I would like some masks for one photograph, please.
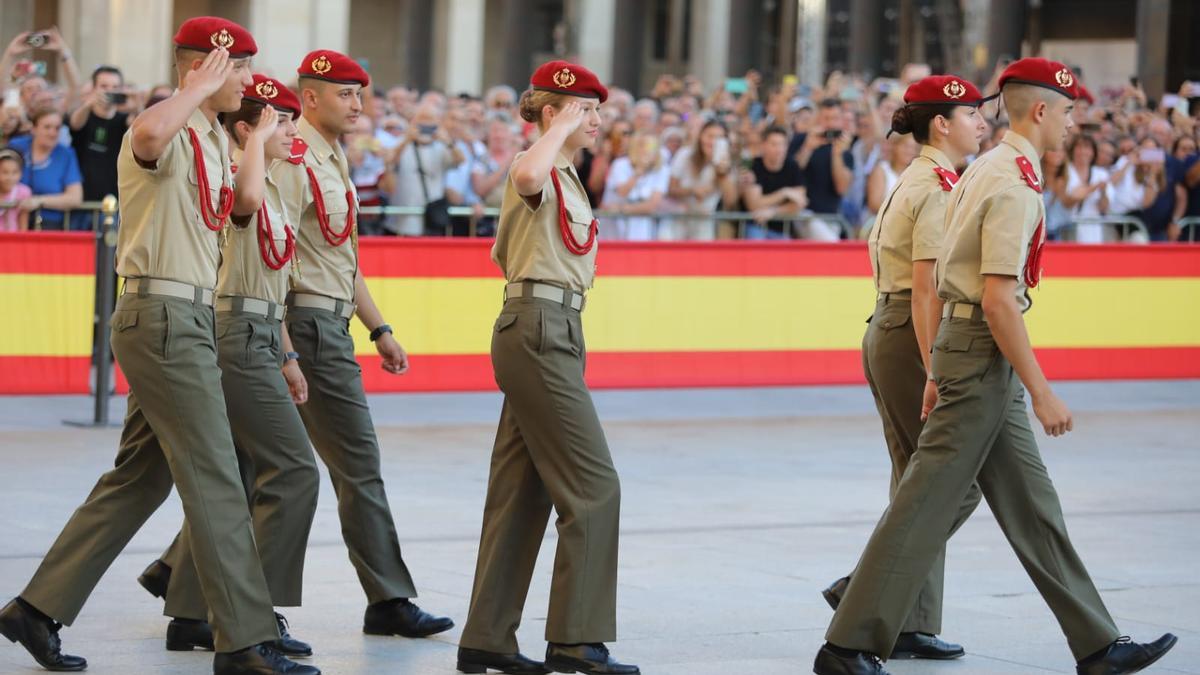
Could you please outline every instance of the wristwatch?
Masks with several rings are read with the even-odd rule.
[[[375,342],[385,333],[393,333],[393,330],[391,326],[385,323],[377,327],[371,331],[369,337],[370,341]]]
[[[284,353],[284,365],[290,361],[295,360],[299,360],[300,356],[297,352],[293,351],[289,351]]]

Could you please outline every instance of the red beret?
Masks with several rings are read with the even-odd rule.
[[[910,85],[904,95],[904,102],[910,105],[933,104],[943,104],[973,106],[978,106],[985,100],[979,89],[968,80],[952,75],[936,75],[924,78]]]
[[[243,91],[243,98],[265,104],[286,112],[291,112],[298,117],[301,113],[301,105],[297,96],[281,82],[265,75],[255,73],[253,77],[253,83]]]
[[[190,19],[182,24],[174,38],[175,46],[203,52],[210,52],[221,46],[227,49],[233,58],[244,58],[256,54],[258,50],[257,45],[250,32],[236,23],[220,17],[203,16]]]
[[[561,60],[544,63],[533,74],[529,82],[533,89],[587,98],[598,98],[600,103],[604,103],[608,96],[608,90],[593,72],[582,66]]]
[[[297,71],[299,76],[323,80],[343,84],[358,84],[364,87],[369,85],[370,77],[358,62],[346,55],[332,50],[315,50],[306,55]]]
[[[998,85],[1001,90],[1009,82],[1039,86],[1055,91],[1073,100],[1079,97],[1079,82],[1073,71],[1063,63],[1040,58],[1023,58],[1012,63],[1004,70],[999,79]]]

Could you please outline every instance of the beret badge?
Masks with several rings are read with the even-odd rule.
[[[235,39],[227,29],[224,28],[214,33],[210,36],[210,43],[215,47],[228,49],[232,47],[235,41]]]
[[[572,87],[576,83],[577,79],[575,75],[571,72],[569,68],[563,68],[553,74],[553,82],[559,87],[565,89]]]

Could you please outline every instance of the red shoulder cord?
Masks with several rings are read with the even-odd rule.
[[[265,201],[257,213],[257,233],[260,252],[265,265],[272,270],[279,270],[291,260],[295,251],[295,237],[292,229],[288,224],[284,224],[286,238],[284,249],[282,253],[275,246],[268,212]]]
[[[211,193],[202,149],[198,135],[193,128],[188,127],[189,138],[193,149],[195,167],[200,194],[198,195],[201,215],[207,228],[215,232],[219,232],[223,229],[226,220],[232,213],[234,192],[230,186],[222,184],[219,193],[219,206],[214,209],[211,199]]]
[[[306,170],[313,195],[317,218],[321,231],[326,241],[332,246],[336,247],[341,245],[350,238],[354,230],[354,197],[352,191],[347,190],[346,197],[348,208],[345,226],[339,233],[331,228],[319,182],[312,169],[306,165]]]
[[[1045,241],[1044,217],[1039,223],[1030,242],[1025,267],[1023,271],[1023,281],[1028,288],[1036,288],[1042,275],[1042,258]],[[1030,160],[1023,156],[1016,157],[1016,163],[1024,180],[1028,186],[1038,193],[1042,193],[1042,187]]]
[[[558,203],[560,233],[564,245],[570,253],[579,256],[587,255],[593,248],[598,230],[598,222],[594,217],[589,225],[587,241],[581,244],[575,238],[571,229],[558,174],[556,168],[551,168],[551,177]]]
[[[1045,238],[1044,218],[1038,225],[1031,241],[1023,275],[1023,279],[1027,287],[1034,288],[1039,284],[1042,273],[1042,258],[1044,250]]]

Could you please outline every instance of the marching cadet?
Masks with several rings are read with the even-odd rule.
[[[984,97],[972,83],[952,75],[929,76],[911,85],[904,95],[905,104],[892,117],[892,133],[912,134],[922,150],[902,174],[885,203],[870,234],[868,247],[878,299],[862,344],[864,372],[879,411],[892,464],[890,494],[895,491],[917,447],[922,425],[938,396],[930,368],[930,350],[941,318],[942,304],[936,293],[935,262],[941,246],[946,206],[966,157],[978,153],[980,140],[987,127],[978,109]],[[953,659],[965,654],[961,646],[940,641],[944,558],[944,550],[937,557],[893,649],[891,658]],[[977,486],[972,485],[950,532],[967,519],[981,499]],[[850,578],[842,577],[822,593],[836,611]]]
[[[182,500],[200,585],[211,615],[215,649],[213,672],[218,675],[277,673],[317,675],[318,669],[293,663],[274,649],[279,636],[268,589],[257,552],[246,498],[241,483],[217,365],[213,304],[219,255],[217,233],[225,231],[234,204],[227,138],[217,122],[217,114],[237,111],[244,88],[251,83],[250,58],[257,48],[248,31],[222,18],[202,17],[185,22],[174,39],[180,91],[140,115],[124,138],[117,165],[123,217],[117,243],[117,272],[126,280],[112,319],[113,350],[131,386],[116,468],[104,475],[58,537],[24,592],[0,611],[0,633],[21,644],[46,669],[73,671],[86,669],[86,660],[60,652],[59,623],[71,625],[101,575],[176,485]]]
[[[520,104],[522,118],[538,124],[542,137],[513,161],[506,185],[492,257],[506,275],[505,302],[494,327],[491,351],[496,380],[505,396],[493,452],[469,616],[460,643],[457,667],[462,672],[546,673],[639,674],[638,667],[614,662],[604,644],[615,639],[620,483],[584,377],[585,350],[581,314],[595,274],[597,228],[584,187],[572,166],[575,153],[595,143],[601,120],[598,109],[609,93],[590,70],[564,61],[552,61],[536,69]],[[558,539],[546,626],[547,649],[544,665],[520,654],[515,636],[551,508],[557,512]]]
[[[309,383],[309,400],[299,411],[315,448],[328,469],[336,493],[343,537],[369,603],[365,612],[363,630],[367,634],[425,637],[451,629],[455,623],[448,618],[431,616],[409,600],[417,596],[415,586],[403,558],[381,475],[380,452],[349,330],[349,319],[354,313],[369,330],[386,372],[398,375],[408,371],[408,358],[375,304],[359,268],[357,225],[358,199],[338,137],[353,130],[362,111],[361,90],[370,83],[366,71],[350,57],[330,50],[317,50],[305,56],[298,70],[303,115],[299,125],[298,149],[304,152],[293,161],[275,163],[272,172],[286,205],[300,215],[296,246],[302,270],[287,298],[286,326]]]
[[[288,335],[294,352],[285,356],[303,362],[308,401],[299,407],[299,415],[333,482],[344,540],[368,601],[363,627],[364,633],[422,638],[448,630],[455,625],[449,618],[431,616],[409,600],[417,596],[414,583],[404,562],[380,472],[380,453],[349,331],[349,318],[355,314],[371,330],[370,337],[383,359],[384,371],[401,375],[408,370],[408,358],[373,301],[358,267],[356,216],[358,204],[346,157],[337,139],[353,129],[362,110],[360,90],[369,84],[369,75],[353,59],[332,50],[317,50],[306,56],[299,69],[302,114],[289,158],[271,165],[269,185],[278,190],[285,213],[298,214],[298,228],[294,232],[295,275],[286,299],[287,308],[282,333]],[[169,554],[149,566],[139,581],[153,593],[173,583]],[[295,640],[298,650],[308,646]]]
[[[1062,63],[1031,57],[1011,64],[998,81],[1012,125],[1000,145],[973,162],[952,192],[937,269],[939,297],[946,302],[931,361],[938,396],[911,461],[866,548],[830,626],[813,668],[819,675],[885,673],[879,657],[888,658],[971,488],[976,481],[1011,545],[1064,631],[1080,675],[1133,673],[1156,661],[1174,645],[1177,637],[1168,633],[1151,643],[1134,643],[1121,636],[1067,535],[1058,497],[1040,456],[1025,407],[1025,389],[1029,389],[1034,413],[1048,435],[1059,436],[1073,429],[1072,413],[1050,388],[1032,350],[1022,315],[1032,305],[1028,291],[1039,283],[1045,234],[1040,157],[1046,151],[1060,149],[1071,125],[1071,110],[1078,91],[1074,75]]]
[[[282,320],[290,280],[297,272],[295,221],[266,169],[273,160],[287,160],[297,131],[294,119],[302,111],[298,97],[279,81],[257,73],[243,94],[241,109],[222,115],[223,124],[239,149],[233,221],[244,226],[229,233],[223,250],[216,291],[218,362],[234,442],[239,451],[258,550],[274,606],[293,607],[301,605],[303,568],[309,533],[317,504],[319,474],[297,406],[307,400],[307,385]],[[150,591],[166,600],[164,613],[171,617],[165,647],[173,652],[213,647],[206,606],[191,557],[189,536],[185,527],[166,554],[138,579]],[[275,613],[281,637],[275,648],[291,658],[312,656],[312,647],[290,636],[285,618]]]

